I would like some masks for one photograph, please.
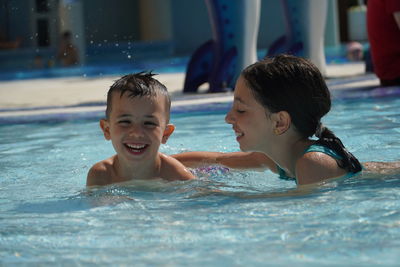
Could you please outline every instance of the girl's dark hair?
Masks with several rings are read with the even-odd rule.
[[[324,115],[328,113],[331,107],[330,93],[323,77],[317,67],[307,60],[299,57],[288,55],[278,55],[278,56],[264,59],[249,66],[242,71],[242,76],[253,93],[257,101],[271,112],[285,111],[289,113],[293,124],[299,133],[305,137],[310,137],[314,135],[319,139],[317,143],[325,146],[337,152],[343,159],[337,161],[339,166],[350,172],[357,172],[361,170],[361,165],[357,159],[344,147],[340,139],[333,134],[328,128],[322,126],[321,119]]]
[[[110,88],[107,94],[107,99],[106,118],[109,118],[111,112],[112,106],[112,98],[114,92],[119,92],[121,98],[125,93],[129,93],[129,97],[146,96],[154,96],[158,94],[165,95],[166,99],[168,111],[167,117],[169,120],[169,110],[171,105],[171,101],[166,87],[156,79],[152,77],[157,75],[151,72],[142,72],[130,74],[124,76],[117,80]]]

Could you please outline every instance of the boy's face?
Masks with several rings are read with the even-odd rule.
[[[105,138],[112,141],[113,146],[119,157],[128,160],[134,160],[145,159],[151,160],[155,158],[158,152],[159,147],[161,143],[165,143],[174,130],[173,124],[167,124],[167,117],[169,111],[167,107],[165,96],[158,94],[155,96],[130,97],[125,93],[121,98],[119,92],[114,92],[112,98],[112,108],[108,120],[101,120],[100,125],[104,133]]]

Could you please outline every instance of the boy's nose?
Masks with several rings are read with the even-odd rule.
[[[137,125],[135,125],[131,127],[129,131],[129,136],[143,136],[143,131],[141,127]]]

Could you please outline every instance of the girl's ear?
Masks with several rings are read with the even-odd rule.
[[[100,128],[102,129],[104,136],[106,140],[110,140],[111,138],[109,123],[106,119],[101,119],[100,122]]]
[[[172,124],[167,124],[163,134],[162,140],[162,144],[165,144],[170,136],[174,131],[175,130],[175,126]]]
[[[274,129],[274,133],[277,135],[280,135],[284,133],[290,128],[291,122],[291,118],[288,112],[284,111],[280,111],[278,112],[273,114]]]

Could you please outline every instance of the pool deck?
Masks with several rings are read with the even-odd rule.
[[[78,77],[8,81],[0,82],[0,121],[9,120],[10,122],[14,118],[24,116],[29,122],[29,117],[33,118],[41,115],[58,114],[66,114],[88,112],[100,112],[105,110],[105,102],[108,89],[119,76],[104,76],[99,78]],[[364,63],[360,63],[332,64],[327,66],[327,82],[328,86],[332,92],[344,91],[363,88],[373,88],[379,86],[379,82],[374,74],[364,74]],[[230,102],[232,99],[232,92],[225,93],[209,94],[206,93],[206,88],[200,88],[199,92],[194,94],[183,94],[182,91],[185,75],[185,73],[166,73],[156,76],[160,81],[167,86],[172,98],[172,109],[182,106]]]

